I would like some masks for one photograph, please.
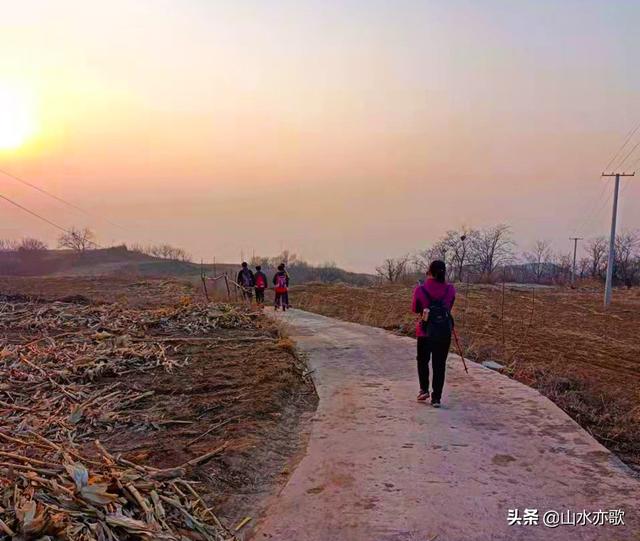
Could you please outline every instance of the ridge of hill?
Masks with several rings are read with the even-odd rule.
[[[230,277],[234,277],[240,268],[239,264],[220,263],[213,265],[157,257],[128,249],[125,245],[91,250],[80,253],[69,250],[11,251],[0,252],[0,275],[11,276],[114,276],[167,277],[191,278],[200,276],[202,272],[209,276],[227,273]],[[369,285],[375,280],[373,275],[350,272],[334,266],[315,266],[302,262],[295,262],[288,267],[288,272],[295,283],[323,282],[330,283],[344,282],[354,285]],[[262,269],[270,275],[276,270],[264,265]]]

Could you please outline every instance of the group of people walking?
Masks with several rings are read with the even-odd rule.
[[[247,262],[242,262],[240,270],[237,277],[237,283],[242,289],[243,299],[253,302],[253,293],[255,290],[256,303],[260,306],[264,306],[265,296],[265,290],[268,289],[268,277],[262,270],[261,265],[255,265],[255,272],[250,269]],[[274,288],[275,295],[274,306],[277,311],[280,307],[284,312],[289,306],[289,299],[288,292],[290,281],[290,277],[286,270],[284,263],[277,266],[277,271],[274,275],[272,281]]]
[[[412,311],[418,316],[416,325],[418,378],[420,387],[417,398],[418,402],[426,402],[429,398],[433,407],[440,407],[445,378],[446,364],[452,337],[454,322],[451,311],[455,301],[456,293],[454,285],[446,281],[446,267],[444,261],[436,260],[431,263],[427,272],[426,280],[420,282],[413,292]],[[237,283],[242,289],[243,298],[252,303],[254,290],[257,305],[263,306],[265,301],[265,291],[269,286],[269,281],[260,264],[255,266],[255,272],[250,269],[247,262],[243,262],[237,277]],[[276,310],[289,308],[289,298],[288,293],[290,278],[284,264],[279,264],[272,280],[275,293],[274,306]],[[429,362],[432,367],[432,377],[430,382]]]

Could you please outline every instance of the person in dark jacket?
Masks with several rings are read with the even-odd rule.
[[[417,286],[413,294],[412,311],[420,315],[416,325],[417,347],[417,363],[420,388],[417,400],[424,403],[429,397],[429,363],[431,359],[433,371],[433,391],[431,395],[431,404],[435,407],[440,407],[442,392],[445,378],[446,362],[451,341],[451,332],[453,328],[453,320],[450,313],[455,301],[456,290],[452,283],[446,283],[446,267],[444,261],[436,260],[430,264],[426,281],[422,284]],[[437,329],[429,324],[429,313],[430,309],[445,319],[445,323],[437,328],[439,336],[429,336],[429,329]]]
[[[242,262],[241,267],[242,267],[238,274],[237,279],[237,283],[242,289],[242,293],[243,299],[249,300],[251,303],[253,296],[253,288],[255,284],[255,280],[253,272],[248,267],[247,262]]]
[[[273,283],[275,287],[275,303],[274,301],[275,310],[277,310],[281,305],[284,312],[289,306],[288,289],[290,280],[284,264],[280,264],[278,267],[278,271],[273,278]]]
[[[256,271],[254,275],[254,283],[256,299],[256,303],[261,306],[265,305],[264,304],[264,298],[265,290],[268,286],[268,280],[266,274],[261,271],[261,265],[257,265],[255,268]]]

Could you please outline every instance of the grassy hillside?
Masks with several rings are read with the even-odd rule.
[[[236,264],[201,265],[197,263],[160,258],[129,250],[124,246],[110,248],[90,250],[80,254],[69,250],[15,251],[0,252],[0,275],[9,276],[98,276],[161,277],[198,278],[203,270],[208,277],[226,273],[231,277],[235,277],[240,267]],[[331,266],[315,267],[299,261],[287,267],[293,283],[304,283],[315,282],[334,283],[343,282],[356,285],[369,285],[374,280],[372,275],[353,273]],[[275,273],[275,269],[263,267],[269,277]]]

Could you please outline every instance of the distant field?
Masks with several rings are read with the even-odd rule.
[[[506,374],[536,388],[555,402],[605,445],[635,467],[640,468],[640,289],[614,291],[614,305],[605,312],[602,305],[602,292],[597,289],[536,288],[524,286],[505,286],[504,295],[501,286],[481,285],[459,285],[454,314],[466,356],[477,361],[492,359],[506,365]],[[410,312],[412,286],[392,285],[363,288],[340,285],[313,285],[294,287],[290,298],[296,307],[333,317],[379,327],[413,336],[415,318]]]

